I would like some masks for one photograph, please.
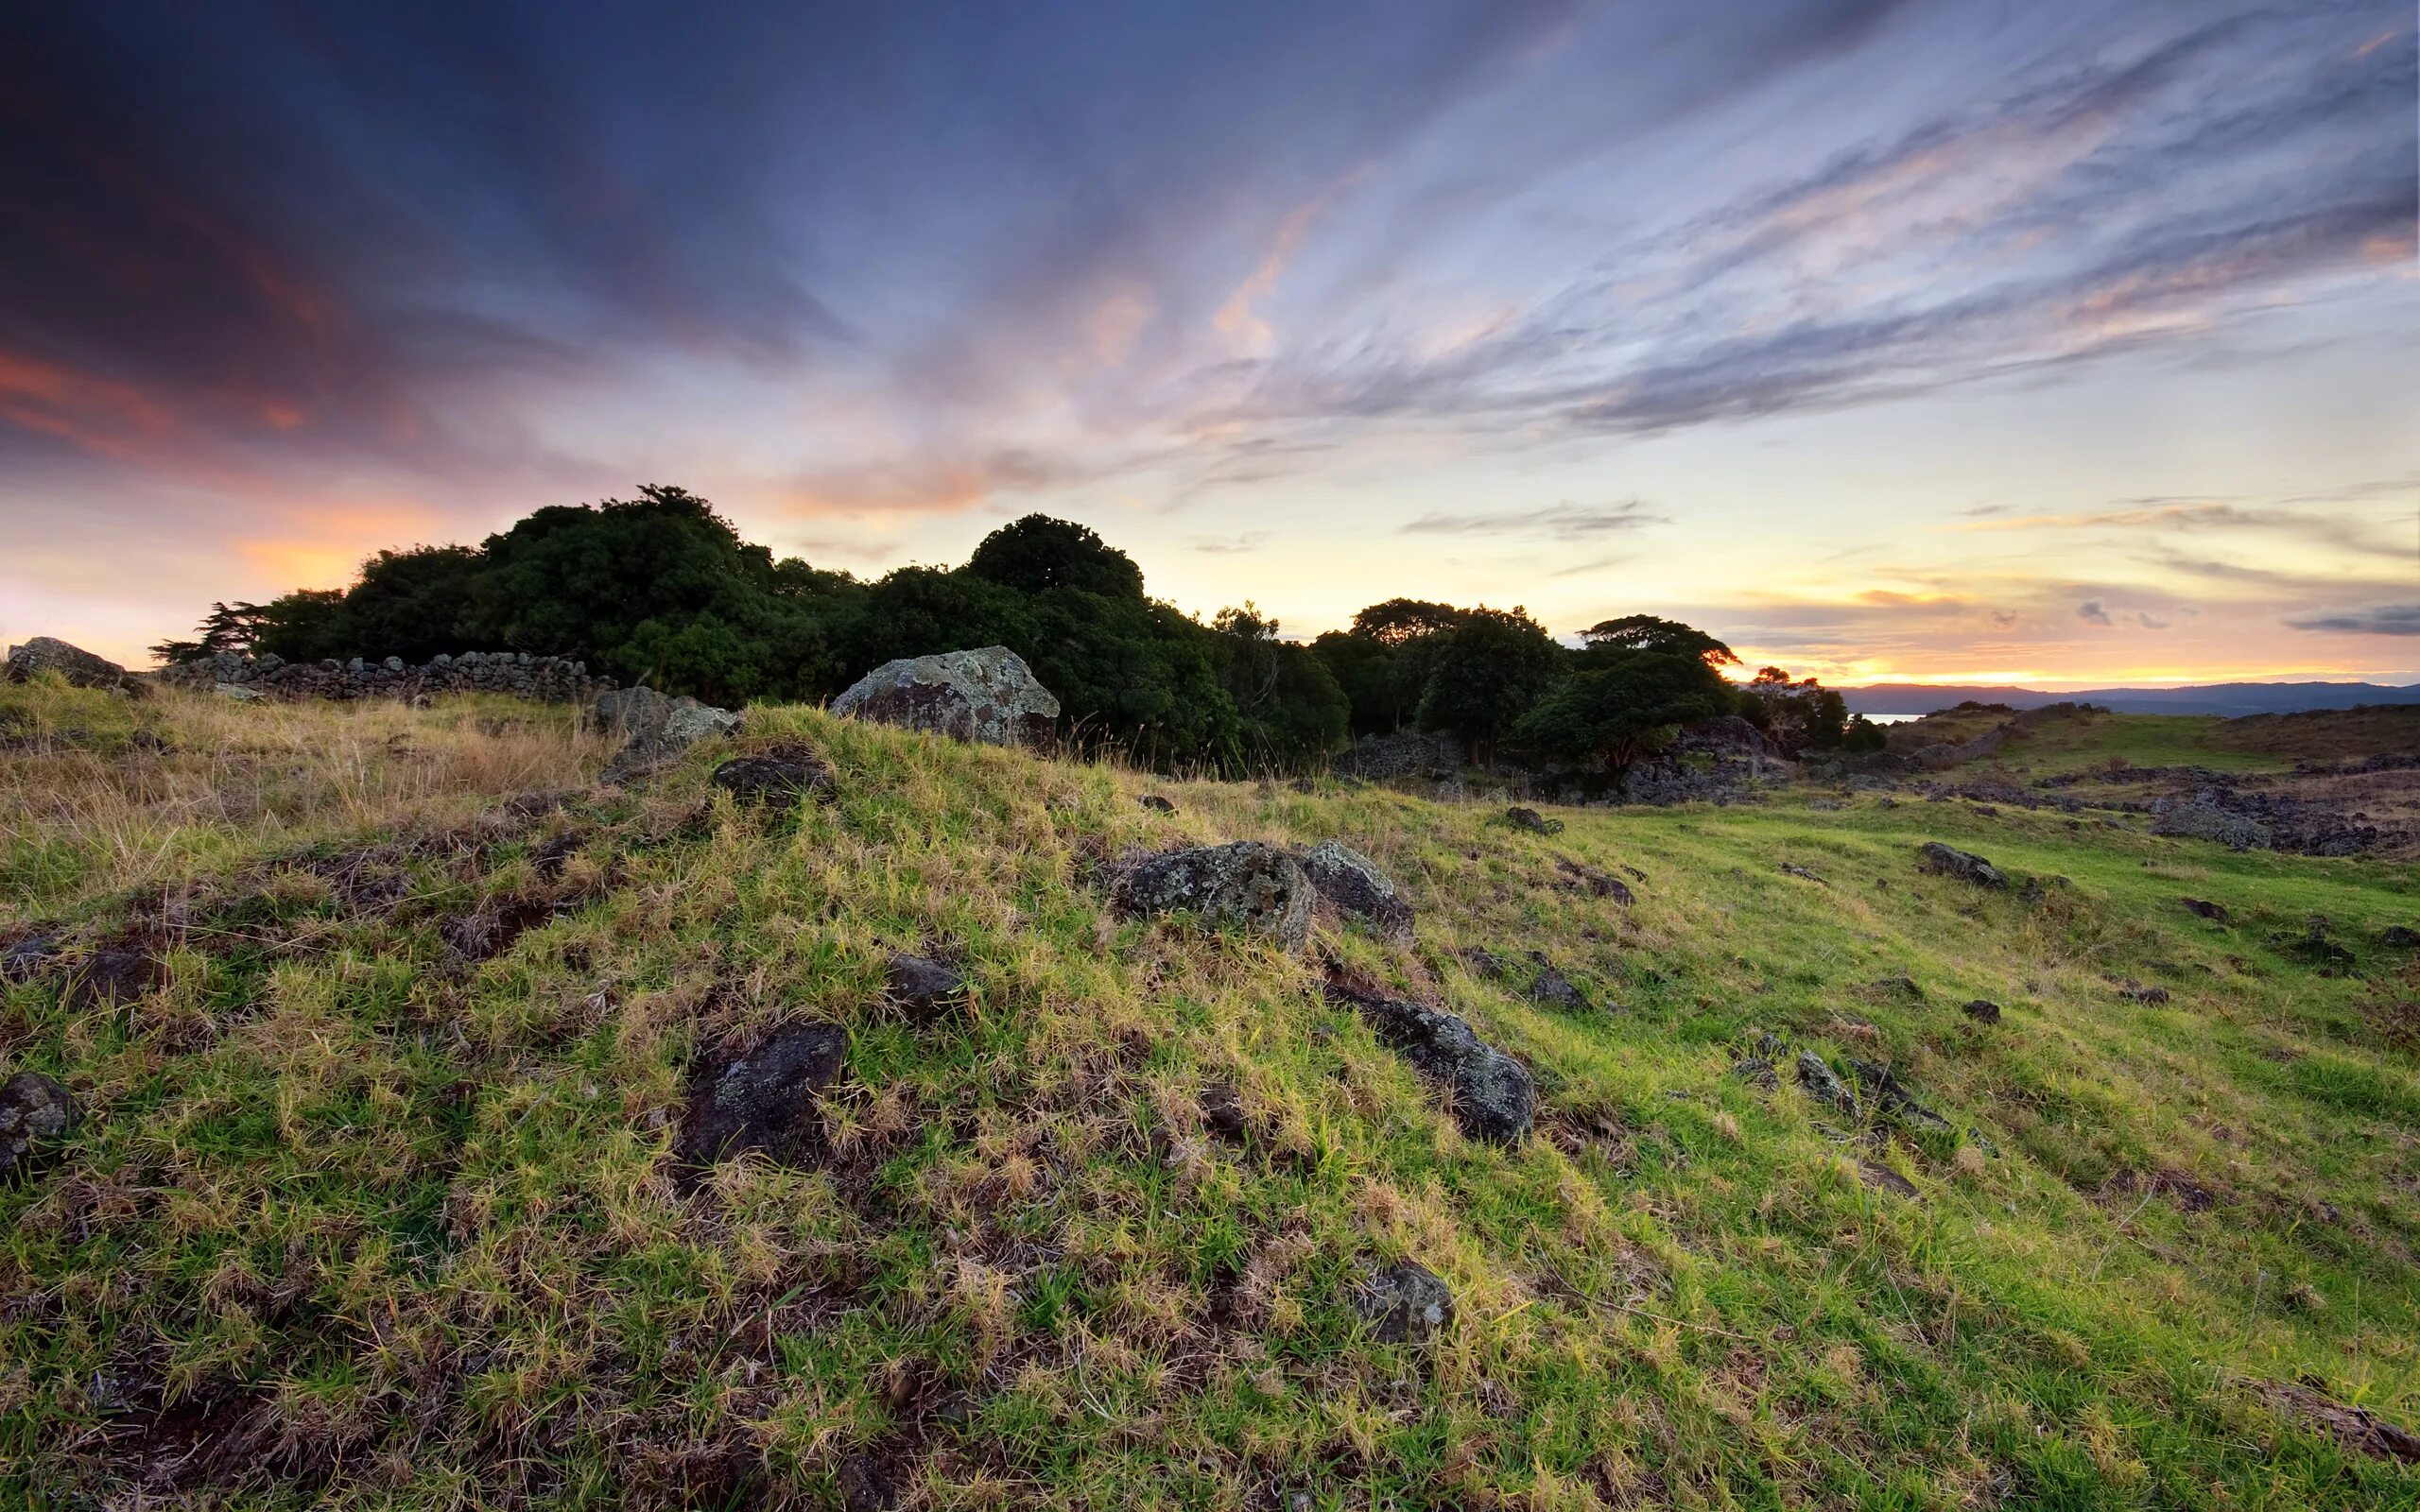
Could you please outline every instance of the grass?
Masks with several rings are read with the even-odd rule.
[[[6,988],[0,1058],[68,1081],[90,1115],[52,1166],[0,1191],[0,1487],[35,1505],[186,1493],[250,1506],[834,1505],[855,1454],[918,1505],[1652,1507],[2283,1507],[2420,1503],[2420,1470],[2361,1456],[2272,1413],[2253,1383],[2305,1379],[2394,1418],[2420,1418],[2420,1059],[2412,967],[2376,936],[2420,912],[2410,871],[2376,863],[2238,853],[2041,813],[1913,802],[1564,811],[1557,837],[1376,788],[1180,782],[908,735],[791,709],[752,710],[743,746],[804,739],[837,771],[836,800],[787,817],[735,809],[706,782],[717,746],[630,790],[583,788],[601,757],[560,712],[488,704],[237,707],[170,696],[137,705],[42,686],[0,691],[0,940],[31,926],[147,940],[167,962],[153,990],[110,1005],[36,980]],[[1413,1074],[1320,993],[1318,964],[1170,920],[1117,921],[1088,879],[1132,847],[1333,835],[1377,858],[1421,911],[1411,947],[1323,920],[1317,949],[1463,1015],[1538,1077],[1539,1133],[1511,1151],[1468,1143]],[[734,1161],[691,1187],[668,1160],[694,1056],[803,1018],[848,1027],[849,1072],[824,1104],[831,1156],[814,1170]],[[1914,1133],[1841,1115],[1732,1070],[1770,1032],[1798,1049],[1886,1061],[1956,1132]],[[1357,1276],[1407,1257],[1448,1280],[1458,1313],[1433,1345],[1376,1345],[1351,1305]],[[919,1026],[882,1005],[888,949],[945,954],[977,984],[964,1016]],[[1541,1008],[1459,964],[1474,946],[1546,953],[1598,1001],[1586,1014]],[[1977,850],[2040,890],[1987,894],[1914,869],[1924,839]],[[1630,909],[1570,885],[1562,859],[1646,873]],[[2313,913],[2358,956],[2353,974],[2320,975],[2301,948]],[[535,921],[483,960],[455,946],[464,917]],[[1211,1088],[1235,1089],[1244,1137],[1204,1121]],[[2185,894],[2226,903],[2223,927],[2178,907]],[[1879,1190],[1866,1165],[1912,1181],[1914,1200]]]
[[[2420,748],[2420,704],[2241,717],[2095,713],[2043,719],[2015,732],[1986,762],[2026,778],[2069,773],[2119,765],[2137,767],[2198,766],[2236,773],[2287,772],[2298,764]],[[1934,743],[1966,741],[2014,718],[2006,711],[1948,711],[1890,727],[1891,748],[1905,751]]]

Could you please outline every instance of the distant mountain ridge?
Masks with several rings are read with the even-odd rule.
[[[1921,714],[1970,700],[2026,709],[2060,702],[2086,702],[2122,713],[2222,715],[2226,717],[2353,708],[2360,705],[2420,703],[2420,684],[2400,686],[2357,682],[2240,682],[2172,688],[2112,688],[2046,693],[2014,686],[1886,683],[1841,689],[1851,712],[1871,714]]]

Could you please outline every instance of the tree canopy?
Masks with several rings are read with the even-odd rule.
[[[1599,763],[1616,778],[1644,755],[1660,747],[1677,726],[1726,713],[1732,701],[1729,687],[1702,657],[1664,652],[1616,650],[1597,665],[1565,679],[1524,714],[1514,733],[1525,744],[1548,754],[1571,760]]]

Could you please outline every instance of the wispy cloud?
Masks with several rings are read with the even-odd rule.
[[[1641,500],[1634,499],[1608,506],[1586,506],[1565,503],[1533,509],[1496,513],[1429,513],[1398,527],[1402,534],[1485,535],[1498,537],[1528,537],[1562,541],[1582,541],[1669,523],[1669,517],[1649,510]]]
[[[2420,601],[2372,605],[2338,610],[2320,610],[2286,617],[2285,624],[2297,630],[2420,637]]]

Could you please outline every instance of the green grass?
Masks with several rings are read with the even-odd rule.
[[[1184,783],[894,733],[793,709],[752,711],[744,745],[804,738],[836,768],[837,800],[785,818],[735,809],[705,783],[717,747],[629,791],[581,790],[553,813],[505,808],[517,787],[577,787],[598,758],[549,714],[494,735],[455,709],[222,710],[169,699],[144,711],[186,756],[56,744],[0,755],[7,873],[0,925],[155,926],[172,946],[168,985],[129,1005],[71,1008],[47,982],[7,988],[0,1054],[71,1083],[91,1115],[52,1166],[0,1195],[0,1486],[29,1503],[122,1501],[141,1476],[253,1506],[833,1504],[846,1456],[873,1452],[924,1505],[1260,1506],[1299,1489],[1320,1506],[2283,1507],[2420,1503],[2420,1476],[2276,1418],[2245,1383],[2303,1379],[2405,1422],[2420,1417],[2420,1131],[2412,969],[2375,937],[2420,913],[2408,869],[2215,849],[2036,814],[1913,802],[1564,812],[1558,837],[1375,788]],[[1333,835],[1376,857],[1421,911],[1410,948],[1324,920],[1315,948],[1459,1013],[1533,1068],[1541,1128],[1512,1151],[1466,1142],[1413,1074],[1320,993],[1318,964],[1173,920],[1115,920],[1088,878],[1130,847]],[[736,1161],[688,1190],[668,1158],[693,1055],[802,1017],[849,1027],[849,1075],[825,1102],[832,1158],[808,1171]],[[1866,1125],[1731,1071],[1761,1036],[1891,1064],[1955,1135]],[[1350,1300],[1366,1265],[1415,1258],[1453,1286],[1458,1316],[1429,1347],[1372,1343]],[[888,948],[946,953],[978,984],[964,1018],[910,1025],[879,1002]],[[291,753],[241,765],[275,822],[251,833],[161,768],[203,762],[202,737]],[[1472,946],[1546,953],[1602,1005],[1585,1015],[1536,1007],[1458,963]],[[504,898],[559,910],[491,960],[448,952],[445,920]],[[1925,839],[1978,850],[2041,891],[1985,893],[1914,869]],[[1561,885],[1561,858],[1646,873],[1632,909]],[[2358,954],[2356,975],[2321,976],[2295,949],[2312,913]],[[376,753],[395,732],[447,763],[448,784],[401,781]],[[1210,1086],[1236,1088],[1252,1132],[1238,1145],[1202,1121]],[[357,803],[292,799],[351,762]],[[587,843],[550,879],[530,851],[568,830]],[[1860,1160],[1908,1177],[1914,1201],[1861,1181]],[[2188,893],[2234,910],[2219,927],[2176,905]],[[2112,978],[2167,988],[2165,1005],[2119,997]],[[2005,1009],[1989,1028],[1960,1011],[1975,996]]]

